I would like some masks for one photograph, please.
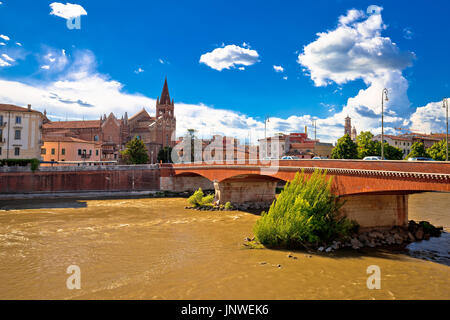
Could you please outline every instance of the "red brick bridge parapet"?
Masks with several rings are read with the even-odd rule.
[[[316,169],[327,170],[328,175],[333,176],[333,192],[347,200],[342,212],[359,222],[362,227],[375,227],[398,225],[403,225],[407,223],[408,204],[408,194],[427,191],[448,192],[450,197],[450,163],[442,162],[373,161],[351,160],[279,160],[271,163],[258,161],[243,163],[210,164],[200,163],[191,163],[167,165],[161,165],[161,177],[160,184],[162,189],[173,190],[192,190],[200,188],[207,189],[215,189],[217,200],[221,203],[230,202],[235,204],[250,203],[259,203],[264,204],[271,203],[275,198],[275,193],[278,182],[292,180],[297,172],[303,170],[308,176]]]

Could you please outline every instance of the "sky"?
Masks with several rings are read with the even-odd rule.
[[[9,103],[46,111],[51,121],[99,119],[101,115],[112,112],[119,118],[127,111],[129,116],[144,108],[152,115],[155,111],[155,102],[167,77],[171,96],[175,99],[178,137],[191,128],[197,129],[197,136],[206,138],[214,134],[224,134],[253,142],[264,137],[264,119],[268,118],[266,134],[303,132],[306,125],[311,136],[313,118],[317,121],[317,137],[326,142],[335,142],[344,132],[344,118],[349,115],[358,132],[369,130],[376,134],[381,132],[381,97],[383,88],[387,87],[389,100],[385,105],[385,134],[403,133],[394,128],[407,128],[425,133],[443,132],[446,121],[441,99],[450,96],[449,82],[450,66],[449,15],[450,3],[446,0],[424,1],[360,1],[342,0],[288,1],[162,1],[74,0],[70,3],[40,0],[0,0],[0,103]]]

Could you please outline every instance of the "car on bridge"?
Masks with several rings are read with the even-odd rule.
[[[311,159],[313,160],[325,160],[329,158],[326,157],[316,156]]]
[[[427,157],[412,157],[407,159],[409,160],[407,161],[435,161],[434,159]]]
[[[367,156],[363,158],[363,160],[367,160],[372,161],[381,160],[383,159],[379,156]]]
[[[299,160],[299,158],[295,156],[284,156],[280,159],[283,160]]]

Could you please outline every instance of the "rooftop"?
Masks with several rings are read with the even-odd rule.
[[[87,120],[85,121],[56,121],[47,123],[43,125],[44,130],[45,129],[67,129],[74,128],[78,129],[85,128],[98,128],[102,125],[100,120]]]
[[[30,110],[26,107],[22,107],[14,105],[8,104],[0,104],[0,111],[4,111],[23,112],[31,112],[38,113],[42,115],[42,113],[36,110],[30,109]]]

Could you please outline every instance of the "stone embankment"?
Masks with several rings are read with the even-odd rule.
[[[417,222],[410,220],[407,227],[394,227],[389,230],[373,230],[353,235],[348,241],[335,241],[329,246],[321,246],[316,249],[320,252],[331,252],[340,248],[347,248],[358,249],[366,247],[370,247],[370,248],[394,245],[405,245],[416,241],[427,240],[431,237],[439,237],[443,229],[442,227],[435,227],[425,221]]]
[[[436,227],[425,221],[417,222],[410,220],[407,227],[394,227],[389,230],[378,230],[374,229],[370,231],[355,234],[349,239],[345,241],[334,241],[330,245],[324,246],[319,246],[314,248],[310,247],[310,249],[314,249],[320,252],[329,253],[344,248],[349,248],[357,250],[365,247],[369,248],[405,245],[414,242],[424,240],[428,240],[432,237],[439,237],[443,231],[443,227]],[[260,248],[262,247],[256,239],[248,237],[244,239],[244,246],[251,248]]]

